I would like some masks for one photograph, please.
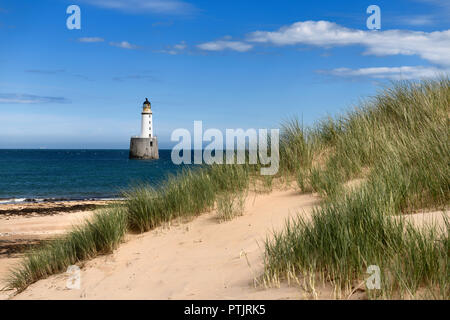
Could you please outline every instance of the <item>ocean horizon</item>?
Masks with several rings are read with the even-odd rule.
[[[178,172],[185,166],[173,164],[170,154],[172,150],[166,149],[160,150],[160,160],[130,160],[128,149],[0,149],[0,203],[59,200],[115,199],[120,198],[123,191],[137,185],[145,184],[156,187],[170,175]]]

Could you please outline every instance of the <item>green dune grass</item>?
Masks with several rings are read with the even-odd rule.
[[[368,265],[378,265],[382,273],[382,289],[369,291],[369,296],[382,298],[403,297],[416,298],[421,297],[446,299],[450,296],[448,282],[449,276],[448,261],[449,247],[447,218],[444,230],[429,229],[418,230],[400,219],[392,219],[393,215],[406,214],[421,209],[447,209],[450,196],[450,169],[449,128],[450,92],[449,79],[416,83],[398,83],[382,92],[362,106],[337,119],[328,119],[312,129],[306,137],[303,130],[295,129],[296,134],[292,133],[294,125],[289,124],[288,138],[282,147],[291,150],[314,149],[314,156],[307,161],[305,166],[296,168],[294,162],[287,166],[292,172],[297,174],[299,187],[304,190],[315,190],[324,196],[324,203],[314,210],[311,222],[300,217],[287,223],[285,229],[266,242],[265,271],[265,280],[271,282],[294,275],[314,276],[333,283],[339,295],[351,292],[353,285],[365,278]],[[356,178],[363,179],[361,186],[349,192],[345,187],[345,183]]]

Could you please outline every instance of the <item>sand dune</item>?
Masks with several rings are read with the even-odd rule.
[[[189,222],[178,222],[169,226],[161,227],[145,234],[128,236],[127,241],[112,255],[99,257],[86,263],[81,269],[81,290],[66,288],[67,274],[56,275],[31,285],[26,291],[14,297],[14,299],[298,299],[303,297],[299,288],[291,287],[274,288],[266,290],[254,286],[254,277],[261,274],[262,268],[263,241],[271,231],[280,229],[288,217],[301,211],[307,214],[318,201],[317,197],[310,195],[300,195],[295,191],[276,191],[268,195],[252,195],[247,199],[245,215],[228,222],[219,223],[214,212],[205,214]]]
[[[287,218],[299,213],[308,217],[313,206],[319,203],[318,197],[313,195],[302,195],[293,190],[278,190],[269,194],[259,195],[252,194],[247,198],[245,214],[231,221],[219,223],[216,212],[207,213],[190,221],[177,221],[144,234],[127,236],[126,242],[119,247],[113,254],[99,257],[87,262],[81,266],[81,289],[67,289],[66,284],[69,274],[61,274],[39,281],[17,296],[13,296],[11,291],[1,293],[0,298],[27,299],[300,299],[312,297],[297,286],[288,286],[282,283],[281,288],[264,288],[255,285],[254,278],[262,274],[263,266],[264,239],[274,230],[281,230]],[[75,224],[90,216],[93,212],[83,212],[75,214],[64,213],[60,215],[40,217],[22,218],[11,222],[2,221],[0,231],[4,236],[7,232],[26,236],[37,234],[43,236],[60,233]],[[430,212],[398,217],[407,219],[417,226],[435,224],[444,225],[443,214]],[[334,298],[330,287],[318,287],[317,298],[326,299]],[[10,265],[18,259],[0,259],[0,276],[5,274],[5,264]],[[364,299],[364,293],[358,292],[351,299]]]

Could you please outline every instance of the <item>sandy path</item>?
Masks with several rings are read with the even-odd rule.
[[[214,212],[205,214],[189,222],[156,229],[145,234],[129,236],[127,240],[114,254],[100,257],[86,263],[81,272],[81,290],[66,289],[67,274],[56,275],[31,285],[27,290],[15,297],[15,299],[290,299],[304,298],[298,287],[285,287],[264,290],[253,286],[254,275],[261,275],[262,267],[263,241],[271,230],[281,228],[288,217],[300,211],[308,212],[319,199],[310,195],[300,195],[294,191],[275,191],[268,195],[250,196],[247,200],[246,211],[244,215],[228,222],[219,223]]]

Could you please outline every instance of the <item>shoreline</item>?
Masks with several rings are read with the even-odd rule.
[[[116,199],[81,200],[61,200],[33,202],[5,203],[0,203],[0,220],[6,218],[13,216],[38,216],[53,215],[63,213],[67,213],[83,211],[90,211],[102,208],[112,203],[123,201],[123,198],[118,198]]]
[[[25,197],[15,198],[17,197],[0,198],[0,209],[2,205],[18,204],[35,203],[42,203],[65,202],[69,202],[92,201],[111,201],[124,200],[124,197],[114,196],[105,196],[103,197],[72,197],[74,198],[68,197],[51,197],[47,198],[41,197]]]
[[[69,230],[74,226],[82,222],[97,210],[105,207],[119,200],[72,200],[70,201],[56,201],[0,204],[0,258],[7,256],[15,256],[22,253],[28,249],[44,242]]]

